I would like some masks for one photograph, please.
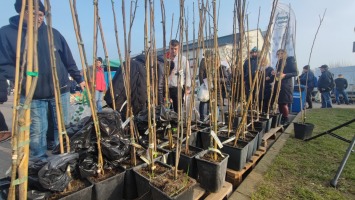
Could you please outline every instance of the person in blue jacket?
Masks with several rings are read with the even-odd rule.
[[[307,84],[306,97],[306,102],[308,103],[308,107],[310,110],[313,106],[312,105],[312,91],[314,90],[315,84],[314,86],[315,81],[313,80],[317,77],[315,77],[313,72],[310,70],[310,66],[308,65],[307,65],[303,67],[303,69],[302,74],[299,76],[300,80],[300,84],[306,86]]]
[[[52,78],[52,68],[50,60],[50,51],[48,43],[47,27],[44,22],[45,10],[44,6],[40,0],[38,0],[39,6],[39,11],[35,13],[38,17],[37,25],[38,27],[38,40],[37,45],[38,63],[38,80],[31,105],[30,145],[30,158],[45,158],[47,146],[46,137],[48,126],[47,114],[50,108],[54,113],[52,119],[55,125],[55,143],[58,144],[58,132],[57,128],[53,81]],[[62,106],[65,123],[69,122],[68,109],[70,100],[69,90],[70,92],[70,83],[68,74],[84,88],[85,84],[74,60],[70,49],[64,37],[60,34],[58,30],[53,29],[53,36],[55,48],[55,58],[60,88]],[[0,28],[0,85],[7,79],[14,81],[16,54],[17,34],[19,30],[19,15],[9,18],[9,25]],[[26,60],[23,56],[26,39],[27,20],[34,20],[29,18],[27,5],[25,9],[24,24],[22,30],[21,56],[20,63]],[[25,93],[26,73],[24,73],[24,79],[22,82],[22,88],[21,101],[23,102],[25,98]],[[21,11],[22,0],[16,0],[14,6],[17,13]]]

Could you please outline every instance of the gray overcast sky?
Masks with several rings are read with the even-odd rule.
[[[347,65],[355,65],[355,56],[352,52],[352,44],[355,39],[355,34],[354,30],[355,22],[355,0],[285,0],[280,2],[288,4],[290,3],[296,15],[297,23],[296,55],[299,69],[307,64],[310,50],[315,33],[319,23],[319,17],[327,8],[327,12],[323,23],[318,35],[313,52],[311,63],[312,68],[318,67],[323,64],[334,65],[334,64]],[[70,46],[79,67],[80,67],[80,62],[78,50],[74,32],[68,0],[52,0],[53,22],[53,26],[63,34]],[[93,29],[93,0],[78,0],[77,5],[80,23],[84,42],[89,63],[92,63]],[[117,58],[118,54],[116,49],[113,25],[113,19],[110,0],[99,0],[99,10],[102,20],[110,58]],[[248,4],[249,24],[249,29],[255,29],[257,26],[257,20],[259,7],[261,8],[260,27],[263,31],[267,28],[271,7],[272,0],[250,0]],[[144,25],[144,0],[138,0],[138,6],[137,14],[133,28],[132,41],[132,54],[136,54],[142,51],[144,46],[143,23]],[[228,35],[232,33],[233,13],[233,8],[234,0],[221,0],[220,5],[220,10],[218,34],[220,36]],[[166,13],[167,19],[167,36],[169,39],[172,15],[174,12],[174,33],[175,35],[177,22],[179,14],[179,0],[165,0]],[[0,14],[0,26],[8,25],[8,18],[16,14],[13,5],[16,0],[1,0]],[[157,47],[162,47],[162,32],[160,8],[160,0],[155,0],[156,31]],[[123,48],[123,38],[121,10],[121,0],[116,0],[115,7],[118,21],[119,33],[121,40],[121,48]],[[186,4],[189,14],[189,40],[192,40],[192,21],[193,17],[192,12],[193,9],[192,2],[196,4],[197,0],[186,0]],[[104,57],[100,39],[98,55]],[[128,14],[129,0],[125,0]]]

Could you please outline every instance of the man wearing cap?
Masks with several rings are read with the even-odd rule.
[[[38,1],[39,6],[39,10],[36,14],[39,20],[35,24],[38,28],[38,40],[37,44],[38,60],[38,77],[37,86],[35,90],[31,104],[30,148],[30,158],[45,158],[47,147],[46,136],[48,128],[48,120],[52,120],[55,125],[54,131],[55,137],[55,143],[58,144],[58,135],[54,94],[54,86],[52,78],[52,68],[50,58],[50,51],[48,43],[47,27],[44,22],[45,8],[41,1]],[[55,58],[59,83],[60,87],[63,115],[66,125],[69,121],[68,110],[70,99],[70,82],[68,74],[83,87],[85,87],[85,83],[82,78],[66,41],[62,35],[55,29],[53,29],[53,37],[55,48]],[[14,80],[15,70],[17,36],[20,16],[16,15],[9,19],[10,24],[5,26],[0,29],[0,84],[5,79]],[[25,10],[24,23],[22,30],[22,44],[20,56],[21,56],[20,63],[22,63],[27,59],[23,57],[25,49],[27,22],[30,20],[26,6]],[[21,103],[25,98],[25,94],[26,72],[22,84]],[[21,12],[22,0],[16,0],[14,5],[17,13]],[[53,118],[47,120],[47,114],[50,108],[53,112]]]
[[[102,58],[100,57],[99,56],[96,60],[95,65],[96,63],[96,74],[95,79],[96,77],[95,84],[95,99],[98,112],[101,112],[102,110],[102,101],[103,93],[106,89],[106,85],[104,75],[104,71],[102,65]]]
[[[303,69],[302,73],[299,78],[300,78],[300,84],[306,86],[307,86],[306,95],[306,100],[308,104],[308,108],[311,109],[312,107],[312,91],[313,91],[315,86],[314,84],[315,80],[314,82],[315,77],[313,72],[310,70],[310,66],[308,65],[307,65],[303,67]]]
[[[250,52],[250,57],[244,61],[243,70],[244,68],[244,78],[246,95],[248,96],[250,91],[251,84],[255,76],[256,72],[258,68],[258,51],[257,47],[254,47]]]
[[[342,95],[344,100],[347,105],[349,104],[349,100],[346,92],[345,89],[347,89],[348,85],[348,83],[346,79],[345,79],[341,73],[340,75],[339,73],[338,78],[335,79],[335,89],[336,101],[338,105],[340,105],[339,94],[341,94]]]
[[[318,90],[321,94],[322,105],[321,108],[332,108],[331,97],[331,96],[330,92],[333,90],[334,86],[334,81],[333,76],[328,70],[328,66],[326,65],[322,65],[320,68],[322,74],[321,75],[318,81]]]

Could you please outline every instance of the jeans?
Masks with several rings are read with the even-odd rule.
[[[322,104],[321,108],[332,108],[331,97],[331,96],[330,92],[322,92],[321,94]]]
[[[95,90],[95,98],[97,110],[98,112],[102,112],[102,102],[103,92],[101,91]]]
[[[46,153],[47,149],[47,140],[48,120],[49,120],[53,120],[54,128],[54,140],[55,144],[59,144],[58,134],[57,119],[56,111],[55,98],[49,99],[33,99],[31,103],[31,114],[30,137],[30,159],[35,158],[43,158],[47,157]],[[70,96],[69,92],[68,92],[61,95],[62,111],[64,122],[66,126],[69,121],[69,114],[68,112],[70,104]],[[47,117],[50,108],[53,113],[53,118],[49,119]],[[25,98],[23,95],[21,98],[21,103],[24,103]]]
[[[335,89],[336,101],[339,105],[340,103],[339,98],[339,94],[340,94],[342,95],[344,100],[346,104],[349,104],[349,100],[347,94],[344,89],[341,90]]]

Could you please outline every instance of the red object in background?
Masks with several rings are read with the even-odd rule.
[[[170,59],[170,51],[168,51],[165,55],[167,59]]]

